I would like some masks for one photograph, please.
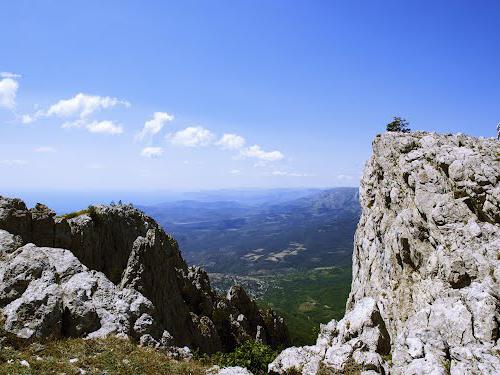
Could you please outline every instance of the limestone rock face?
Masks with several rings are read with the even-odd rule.
[[[21,200],[0,197],[0,304],[5,320],[5,329],[22,338],[31,339],[46,337],[100,337],[113,334],[130,337],[141,344],[166,347],[186,346],[206,352],[230,350],[247,339],[254,339],[275,345],[288,343],[288,332],[282,318],[271,312],[262,311],[241,291],[247,299],[244,304],[216,294],[211,288],[207,273],[198,268],[186,266],[175,240],[164,232],[154,220],[128,205],[108,206],[91,206],[87,212],[73,218],[56,218],[53,211],[40,203],[29,211]]]
[[[285,349],[270,366],[271,372],[283,374],[292,369],[305,374],[316,374],[320,368],[335,374],[354,370],[368,374],[500,374],[499,324],[500,320],[500,160],[500,142],[492,139],[481,139],[459,135],[441,135],[425,133],[389,133],[377,137],[373,144],[373,154],[366,164],[360,187],[362,213],[355,237],[353,260],[353,280],[345,318],[322,327],[316,346]]]

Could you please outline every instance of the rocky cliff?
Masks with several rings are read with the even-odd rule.
[[[141,344],[165,347],[187,346],[204,352],[227,351],[246,340],[253,339],[273,345],[289,343],[287,329],[282,318],[271,311],[261,311],[240,286],[231,288],[225,296],[219,296],[211,288],[207,274],[199,268],[186,266],[175,240],[163,231],[154,220],[128,205],[108,206],[92,206],[71,218],[56,217],[54,212],[40,204],[29,210],[21,200],[0,197],[0,306],[5,330],[27,340],[45,337],[102,337],[112,334],[130,337]]]
[[[492,139],[481,139],[459,135],[440,135],[425,133],[402,134],[390,132],[377,137],[373,143],[373,154],[366,165],[360,187],[362,214],[355,237],[352,288],[344,319],[323,325],[315,346],[287,349],[269,366],[272,373],[333,374],[354,373],[373,374],[500,374],[499,324],[500,320],[500,143]]]

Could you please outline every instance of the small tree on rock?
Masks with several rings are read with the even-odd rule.
[[[394,117],[393,121],[388,124],[387,123],[386,129],[387,131],[396,132],[408,133],[410,132],[409,123],[408,121],[400,117]]]

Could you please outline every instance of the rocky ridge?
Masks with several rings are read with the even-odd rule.
[[[5,330],[27,340],[49,337],[75,337],[96,338],[111,335],[126,336],[144,345],[159,347],[187,347],[209,353],[232,350],[238,344],[249,339],[258,340],[271,345],[289,343],[288,332],[283,319],[272,311],[263,311],[250,299],[242,288],[235,286],[228,291],[227,296],[219,296],[212,290],[207,274],[200,268],[187,266],[182,258],[175,240],[163,231],[155,221],[130,205],[104,206],[93,206],[71,218],[57,217],[53,211],[40,203],[30,210],[21,200],[0,197],[0,306]],[[179,355],[185,355],[185,349],[176,349]]]
[[[352,287],[344,319],[323,325],[315,345],[285,349],[269,367],[270,373],[333,374],[354,373],[373,374],[500,374],[499,324],[500,320],[500,143],[493,139],[481,139],[460,135],[440,135],[420,132],[407,134],[389,132],[377,137],[373,143],[373,153],[366,165],[360,187],[362,214],[355,236]]]

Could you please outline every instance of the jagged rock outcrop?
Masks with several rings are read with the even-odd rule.
[[[199,267],[188,267],[182,258],[175,240],[164,232],[154,220],[128,205],[108,206],[94,206],[72,218],[55,217],[55,213],[44,205],[38,204],[29,211],[21,200],[0,197],[0,306],[5,320],[4,325],[6,330],[26,339],[45,337],[101,337],[111,334],[126,336],[146,345],[161,346],[187,346],[207,353],[230,350],[247,339],[259,340],[272,345],[288,343],[288,332],[283,320],[273,312],[261,311],[240,287],[234,287],[228,293],[228,297],[219,296],[211,289],[208,275]]]
[[[499,324],[500,318],[500,143],[493,139],[481,139],[460,135],[440,135],[420,132],[407,134],[389,132],[377,137],[373,144],[373,154],[366,165],[360,187],[362,214],[355,237],[352,288],[344,317],[340,322],[333,321],[322,327],[315,346],[285,349],[269,367],[272,373],[283,374],[293,370],[303,374],[316,374],[321,367],[323,373],[403,374],[500,374]]]

